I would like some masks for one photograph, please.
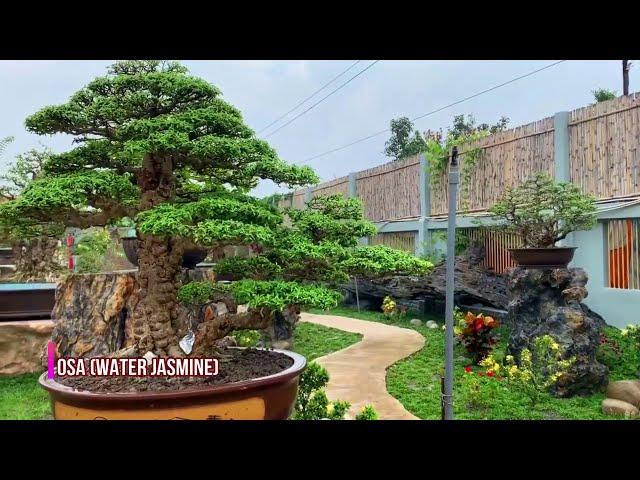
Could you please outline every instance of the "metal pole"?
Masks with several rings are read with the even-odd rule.
[[[445,420],[453,420],[453,340],[454,320],[453,316],[454,306],[454,285],[455,251],[456,212],[457,204],[457,192],[459,181],[459,175],[457,161],[458,152],[457,147],[453,147],[449,174],[448,191],[449,196],[448,213],[446,274],[446,315],[445,319],[446,323],[445,338],[445,373],[443,398],[444,408],[444,416]]]
[[[357,278],[354,274],[354,279],[355,291],[357,307],[358,312],[360,312],[360,306],[358,288]]]

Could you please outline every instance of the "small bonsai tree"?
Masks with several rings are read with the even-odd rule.
[[[363,219],[362,203],[356,198],[345,199],[338,195],[314,197],[304,210],[285,209],[290,225],[275,226],[273,235],[253,247],[254,255],[249,258],[235,257],[221,260],[214,269],[218,275],[230,275],[239,280],[227,287],[213,282],[192,282],[180,288],[179,297],[185,303],[198,306],[222,300],[230,294],[237,301],[273,314],[283,312],[287,325],[279,326],[291,335],[301,307],[308,304],[322,309],[335,306],[342,297],[340,287],[353,275],[369,278],[391,275],[427,273],[433,266],[430,262],[385,246],[358,246],[358,238],[371,235],[377,230],[373,224]],[[199,334],[213,340],[221,338],[236,327],[222,320],[201,325]],[[195,347],[203,356],[211,342],[204,342]],[[268,322],[260,328],[269,328],[273,325]]]
[[[518,235],[521,239],[525,248],[546,248],[553,247],[557,241],[564,239],[571,231],[588,230],[595,226],[597,210],[594,197],[584,193],[572,183],[556,182],[545,173],[540,172],[518,187],[507,189],[499,200],[489,210],[493,215],[505,221],[505,225],[500,225],[499,229]]]
[[[316,183],[319,179],[310,168],[286,164],[267,143],[257,138],[245,124],[239,111],[220,98],[220,91],[208,82],[188,75],[186,68],[176,62],[126,61],[113,64],[106,76],[95,79],[62,105],[46,107],[26,119],[27,130],[39,134],[67,133],[75,136],[74,150],[52,156],[44,166],[45,176],[32,182],[18,198],[0,206],[0,217],[10,222],[25,218],[42,225],[63,224],[76,227],[104,226],[123,217],[135,219],[138,246],[137,301],[126,314],[126,342],[114,348],[166,356],[183,356],[178,340],[185,334],[179,320],[183,307],[178,300],[190,305],[221,298],[224,308],[206,311],[198,326],[191,355],[208,355],[217,340],[234,330],[268,328],[277,313],[291,306],[310,305],[323,308],[335,305],[341,296],[327,284],[344,280],[350,270],[381,270],[428,269],[429,263],[386,249],[370,249],[356,246],[357,238],[372,231],[373,226],[361,218],[362,208],[357,201],[332,199],[314,201],[305,212],[289,212],[294,225],[287,228],[280,211],[247,194],[262,178],[291,187]],[[226,287],[211,283],[186,284],[181,265],[184,250],[195,247],[222,248],[226,245],[252,245],[257,255],[251,258],[231,260],[219,266],[219,271],[239,270],[243,279]],[[246,311],[237,310],[237,304],[249,304]]]
[[[22,281],[49,281],[57,278],[65,271],[58,255],[59,240],[64,232],[64,225],[60,223],[50,222],[43,224],[26,217],[0,216],[0,242],[9,244],[13,251],[13,256],[16,268],[15,280]],[[42,176],[43,166],[52,154],[49,150],[32,150],[18,156],[4,174],[0,175],[0,198],[6,201],[16,200],[21,194],[33,181]]]

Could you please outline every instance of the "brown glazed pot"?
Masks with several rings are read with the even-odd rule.
[[[549,248],[513,248],[509,249],[512,259],[520,266],[528,268],[566,268],[573,258],[576,247],[551,247]]]
[[[287,420],[294,407],[298,386],[299,378],[306,366],[306,359],[301,355],[288,351],[273,349],[290,357],[294,363],[287,369],[270,376],[216,386],[169,392],[165,391],[154,392],[94,393],[86,391],[78,391],[47,378],[47,371],[39,377],[39,384],[49,392],[53,416],[58,420]]]
[[[191,269],[195,268],[197,264],[203,262],[206,258],[208,251],[205,249],[191,249],[183,251],[182,266],[185,268]],[[133,265],[138,266],[137,238],[122,238],[123,249],[127,258]]]

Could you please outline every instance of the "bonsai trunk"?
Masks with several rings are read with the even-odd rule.
[[[56,281],[63,271],[63,267],[59,262],[57,257],[58,239],[47,237],[37,237],[29,240],[21,240],[13,243],[12,247],[14,260],[16,268],[16,273],[14,277],[17,281]]]
[[[181,243],[171,239],[147,235],[139,235],[138,244],[138,279],[140,300],[133,312],[133,337],[141,354],[150,351],[158,355],[182,356],[184,352],[179,348],[178,341],[172,322],[177,316],[177,291],[179,287],[182,257],[184,249]],[[171,200],[175,192],[175,178],[173,172],[173,158],[147,154],[137,180],[141,191],[141,206],[145,209],[149,209]]]
[[[138,346],[140,353],[151,351],[158,355],[183,356],[182,350],[178,347],[178,339],[173,326],[173,322],[177,316],[177,291],[179,287],[183,249],[180,245],[170,240],[144,234],[138,241],[139,270],[138,277],[140,300],[132,314],[133,336]]]

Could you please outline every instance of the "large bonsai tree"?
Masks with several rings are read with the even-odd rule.
[[[72,96],[65,105],[46,107],[26,120],[27,129],[38,134],[66,133],[74,135],[77,146],[69,152],[52,156],[45,166],[45,176],[31,183],[19,198],[0,207],[0,215],[10,219],[29,218],[42,224],[62,223],[77,227],[102,226],[121,217],[135,218],[138,240],[139,271],[137,277],[139,299],[132,310],[128,344],[134,344],[139,353],[151,351],[159,355],[181,355],[177,318],[184,306],[219,298],[229,306],[205,315],[197,329],[194,351],[201,353],[232,329],[266,328],[276,312],[291,305],[331,306],[339,299],[328,283],[344,280],[350,269],[368,268],[380,274],[380,264],[394,267],[390,270],[424,270],[430,265],[407,255],[380,248],[365,250],[355,246],[357,237],[373,232],[372,226],[361,219],[361,208],[355,200],[316,200],[306,212],[290,212],[292,226],[287,226],[277,209],[246,194],[263,178],[291,187],[319,181],[312,169],[286,164],[267,143],[259,139],[243,122],[240,112],[220,98],[220,91],[206,81],[189,76],[181,64],[152,61],[126,61],[113,64],[107,76],[96,79]],[[225,288],[214,284],[183,285],[181,262],[183,251],[196,245],[212,248],[244,244],[253,245],[254,258],[230,260],[220,265],[220,271],[234,269],[247,279]],[[237,310],[235,303],[248,304],[248,311]]]
[[[595,226],[597,209],[594,197],[583,193],[576,185],[566,182],[556,182],[545,173],[539,172],[521,185],[507,189],[498,201],[491,207],[490,212],[505,223],[499,229],[515,234],[521,238],[524,247],[543,248],[553,247],[557,241],[564,239],[570,232],[590,229]]]
[[[48,281],[55,280],[64,270],[58,254],[59,239],[64,230],[64,225],[60,223],[50,222],[43,224],[24,217],[0,216],[0,242],[9,244],[12,248],[16,269],[15,280],[22,281]],[[18,156],[4,174],[0,175],[0,199],[7,201],[16,200],[20,195],[31,183],[42,175],[43,166],[52,154],[49,150],[31,150]]]

